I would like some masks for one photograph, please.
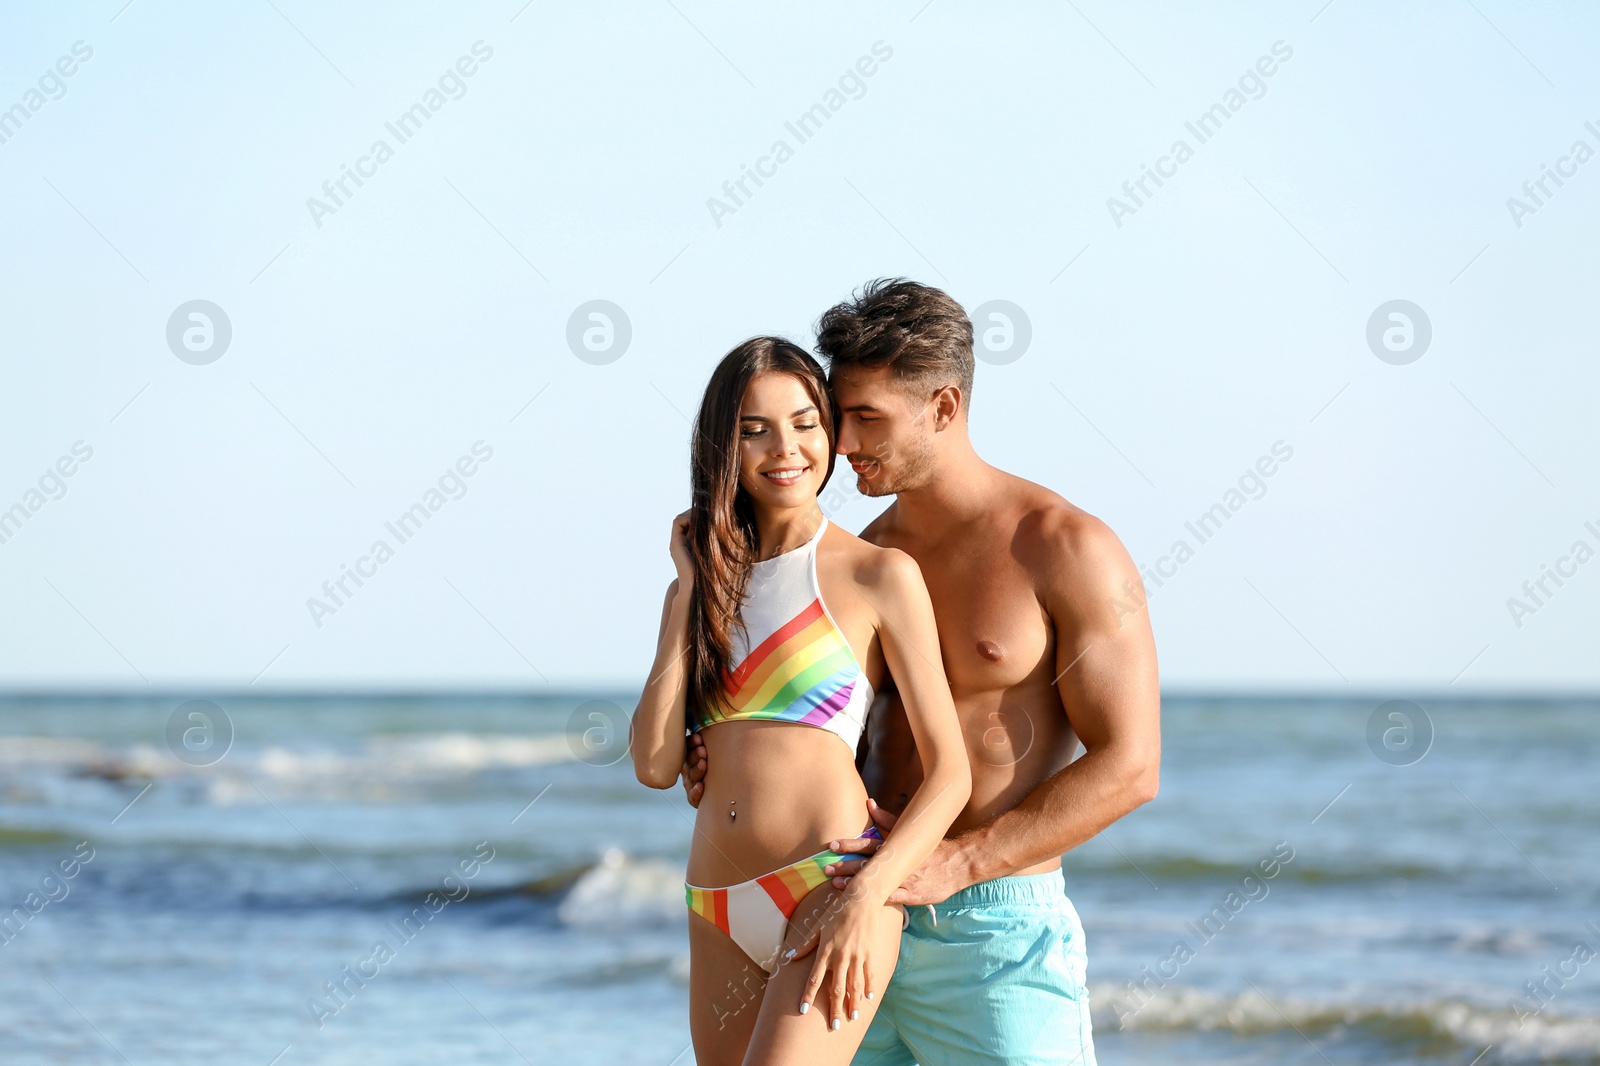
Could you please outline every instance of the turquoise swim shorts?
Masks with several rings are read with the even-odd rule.
[[[898,961],[880,1007],[851,1066],[967,1066],[975,1063],[1095,1066],[1086,978],[1084,934],[1077,913],[1065,893],[1061,870],[1037,874],[1006,876],[972,885],[933,907],[908,907]]]

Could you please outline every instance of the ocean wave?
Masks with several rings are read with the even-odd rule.
[[[1134,877],[1142,875],[1160,883],[1191,881],[1238,881],[1246,875],[1261,876],[1247,863],[1168,855],[1148,857],[1134,856],[1111,859],[1094,859],[1074,853],[1065,859],[1065,875],[1069,885],[1076,874],[1124,874]],[[1458,876],[1465,871],[1427,863],[1385,861],[1353,856],[1348,863],[1336,861],[1310,862],[1301,854],[1289,863],[1280,864],[1278,872],[1270,883],[1334,883],[1383,882]]]
[[[0,825],[0,849],[11,847],[33,847],[66,844],[82,839],[80,836],[53,830],[40,830]]]
[[[661,860],[632,858],[618,848],[607,849],[599,862],[582,873],[567,891],[557,910],[557,916],[563,925],[593,930],[669,924],[683,921],[684,905],[683,868]]]
[[[1274,996],[1270,1001],[1254,990],[1231,996],[1207,991],[1161,989],[1152,995],[1124,987],[1092,985],[1093,1025],[1103,1029],[1155,1032],[1221,1030],[1244,1036],[1296,1031],[1314,1042],[1319,1036],[1336,1040],[1355,1030],[1393,1044],[1448,1044],[1475,1051],[1490,1047],[1482,1062],[1541,1062],[1600,1063],[1600,1015],[1562,1015],[1551,1011],[1521,1018],[1516,1011],[1451,1000],[1393,1001],[1378,1002],[1356,999],[1298,999]]]
[[[509,904],[527,906],[526,914],[567,927],[588,932],[681,925],[684,912],[683,866],[662,860],[635,858],[616,848],[609,849],[596,861],[564,866],[528,880],[501,883],[471,882],[468,894],[453,903],[461,909]],[[272,903],[310,910],[338,907],[379,911],[418,904],[430,893],[441,892],[442,879],[402,882],[373,894],[353,895],[336,888],[329,894],[312,896],[297,887]],[[259,889],[252,889],[252,904],[259,907],[269,900]],[[460,877],[445,889],[459,893]]]
[[[256,749],[234,749],[212,766],[191,766],[157,745],[138,743],[118,748],[88,739],[30,736],[8,737],[0,752],[0,774],[38,799],[51,794],[51,785],[75,779],[97,779],[119,784],[192,779],[210,802],[219,805],[264,803],[257,786],[267,786],[273,794],[320,800],[383,800],[411,785],[444,782],[494,770],[530,768],[576,760],[566,735],[475,734],[443,732],[407,735],[376,735],[363,738],[355,748],[267,746]]]

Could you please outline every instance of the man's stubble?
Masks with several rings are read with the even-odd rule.
[[[878,463],[874,477],[857,474],[857,489],[863,496],[873,497],[893,495],[923,487],[931,481],[935,465],[934,442],[927,438],[918,438],[893,454],[891,466]],[[851,456],[851,461],[857,461],[856,456]]]

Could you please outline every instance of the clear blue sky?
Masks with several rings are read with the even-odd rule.
[[[8,9],[0,25],[1,132],[0,508],[23,507],[0,548],[0,685],[11,688],[632,687],[651,660],[671,517],[686,504],[687,422],[711,365],[746,335],[778,331],[808,344],[816,315],[871,276],[906,275],[944,287],[969,308],[1007,300],[1028,316],[1032,341],[1018,359],[980,364],[971,417],[979,452],[1107,519],[1141,565],[1168,570],[1150,604],[1169,688],[1594,689],[1600,559],[1575,560],[1575,541],[1600,550],[1594,303],[1600,170],[1600,112],[1592,9],[1503,3],[1126,5],[824,4],[782,10],[684,0],[629,4],[316,5],[294,0],[216,5],[110,1]],[[566,340],[573,311],[595,299],[624,309],[632,340],[615,361],[580,360]],[[1433,336],[1419,359],[1389,363],[1368,344],[1368,320],[1392,299],[1420,306]],[[232,336],[221,356],[197,366],[168,345],[168,319],[193,299],[222,308]],[[405,543],[386,528],[463,459],[469,469]],[[316,619],[306,601],[358,564],[371,576]],[[1293,454],[1243,495],[1227,493],[1278,442]],[[847,493],[834,517],[858,530],[879,506]],[[1219,502],[1229,517],[1204,543],[1185,526]],[[1570,572],[1532,600],[1522,587],[1558,565]],[[1522,189],[1549,168],[1568,172],[1531,202]],[[768,174],[734,200],[722,190],[750,168]],[[805,139],[789,127],[821,104]],[[393,557],[361,563],[380,539]],[[1160,563],[1184,539],[1193,557]]]

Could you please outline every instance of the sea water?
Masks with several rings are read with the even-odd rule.
[[[33,1063],[503,1063],[688,1064],[686,914],[681,882],[693,822],[680,790],[657,792],[635,782],[628,761],[593,745],[593,708],[632,709],[626,693],[551,697],[214,697],[204,720],[174,698],[4,698],[0,706],[0,1062]],[[1085,926],[1097,1048],[1101,1063],[1600,1063],[1600,814],[1595,801],[1600,705],[1589,700],[1417,698],[1399,719],[1382,699],[1219,697],[1166,699],[1161,795],[1065,857],[1063,878]],[[187,744],[192,729],[230,733],[226,747]]]

